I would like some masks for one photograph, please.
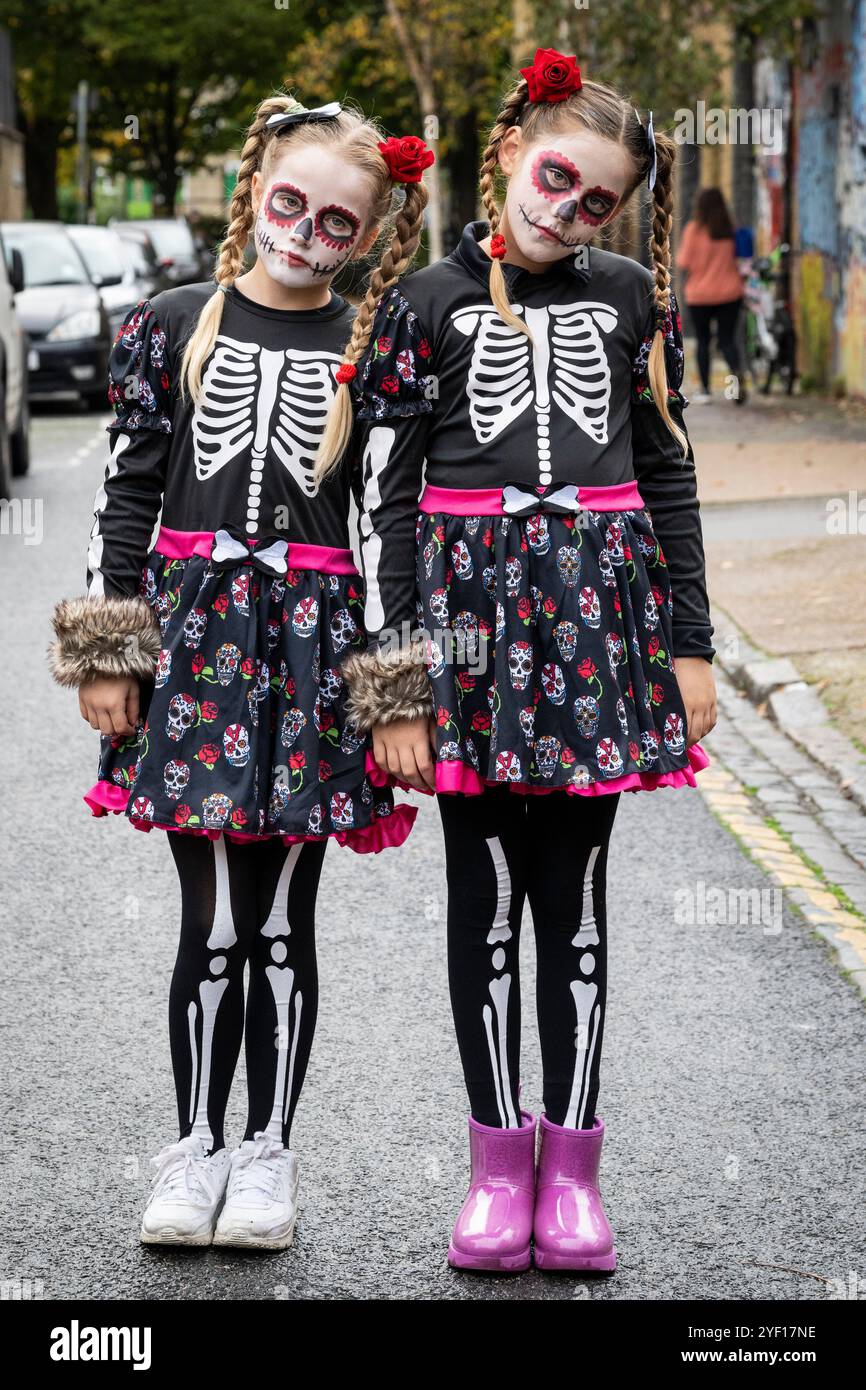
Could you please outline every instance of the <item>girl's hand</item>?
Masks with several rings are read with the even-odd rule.
[[[139,714],[139,681],[130,677],[99,678],[79,687],[79,706],[82,717],[95,729],[106,735],[130,735],[135,733]]]
[[[702,657],[675,657],[675,672],[687,717],[687,748],[697,742],[715,726],[717,715],[715,681],[710,663]]]
[[[373,730],[373,752],[376,763],[383,772],[389,772],[417,790],[435,792],[435,724],[432,718],[422,716],[413,720],[405,719],[376,725]]]

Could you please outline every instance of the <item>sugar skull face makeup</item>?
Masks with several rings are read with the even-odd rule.
[[[254,235],[258,259],[269,275],[285,287],[304,288],[332,278],[356,250],[371,210],[369,186],[358,171],[321,146],[306,144],[289,151],[274,164],[267,178],[254,185],[254,193],[259,196]]]
[[[501,161],[509,179],[505,208],[510,236],[526,258],[541,262],[561,259],[591,239],[597,229],[613,216],[634,173],[627,151],[615,143],[587,133],[543,136],[528,145],[518,141],[512,151],[504,141]]]

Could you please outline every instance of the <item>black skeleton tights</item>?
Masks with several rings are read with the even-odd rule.
[[[182,904],[180,942],[169,995],[170,1045],[177,1097],[180,1137],[201,1133],[211,1153],[224,1146],[224,1115],[243,1036],[248,1082],[248,1116],[245,1139],[264,1129],[289,1147],[291,1124],[307,1068],[317,1017],[318,985],[314,927],[316,897],[326,843],[312,841],[288,847],[277,838],[243,843],[170,832],[168,837],[180,880]],[[245,1012],[243,978],[248,961],[249,977]]]
[[[520,996],[518,966],[519,933],[524,900],[528,897],[533,918],[537,957],[537,1008],[542,1057],[544,1110],[553,1124],[592,1129],[598,1093],[606,988],[606,918],[605,885],[608,846],[620,792],[588,797],[560,792],[523,796],[504,785],[489,787],[479,796],[439,795],[438,800],[445,838],[448,893],[447,941],[450,994],[459,1049],[473,1117],[482,1124],[508,1128],[519,1126]]]

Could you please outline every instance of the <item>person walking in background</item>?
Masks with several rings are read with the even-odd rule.
[[[701,190],[696,200],[694,216],[684,227],[675,263],[678,268],[687,272],[684,299],[689,308],[697,340],[697,361],[703,391],[689,397],[694,404],[703,404],[711,400],[710,375],[712,324],[716,321],[718,345],[731,372],[737,380],[736,403],[745,404],[747,393],[742,371],[738,334],[739,321],[744,294],[743,280],[737,265],[734,228],[723,193],[718,187]]]

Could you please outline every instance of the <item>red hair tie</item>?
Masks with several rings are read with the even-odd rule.
[[[357,367],[353,364],[341,364],[336,373],[336,381],[341,384],[349,382],[355,378],[357,374]]]
[[[388,167],[392,180],[396,183],[403,184],[420,182],[423,171],[435,162],[435,155],[418,136],[405,136],[403,137],[391,137],[385,141],[378,141],[377,145]]]
[[[496,233],[491,237],[490,256],[494,259],[502,259],[506,253],[506,242],[504,237],[501,233]]]
[[[566,99],[583,85],[575,55],[565,55],[554,49],[537,48],[532,66],[519,70],[528,83],[528,97],[531,102],[558,102]]]

